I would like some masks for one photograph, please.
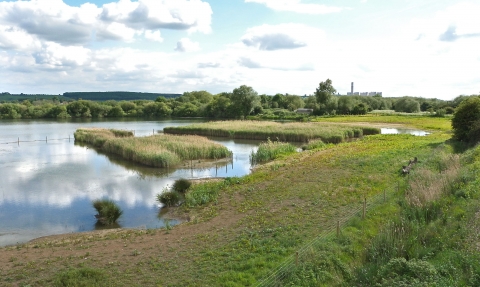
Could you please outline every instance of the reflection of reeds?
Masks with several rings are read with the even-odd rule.
[[[212,159],[226,158],[232,154],[226,147],[199,136],[159,135],[144,137],[137,138],[130,134],[121,131],[93,128],[82,128],[75,131],[75,140],[78,141],[88,143],[100,148],[104,151],[120,155],[126,159],[141,163],[146,165],[158,167],[171,167],[179,164],[185,160]]]
[[[326,143],[337,143],[342,142],[350,138],[362,137],[363,135],[376,134],[380,134],[380,129],[376,128],[352,126],[337,124],[315,123],[284,123],[257,121],[224,121],[222,122],[211,122],[179,127],[170,127],[164,128],[164,133],[175,134],[193,134],[206,136],[223,137],[228,137],[240,139],[266,140],[269,138],[276,138],[281,141],[294,142],[307,142],[312,139],[320,139]]]

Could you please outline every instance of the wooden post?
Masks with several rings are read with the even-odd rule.
[[[362,219],[365,219],[366,213],[366,200],[367,200],[365,196],[363,206],[363,210]]]
[[[337,221],[337,231],[336,229],[337,233],[337,238],[340,237],[340,221]]]
[[[296,264],[298,267],[299,255],[298,250],[296,253]]]

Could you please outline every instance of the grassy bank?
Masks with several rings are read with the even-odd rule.
[[[63,286],[94,282],[98,286],[259,286],[326,286],[417,286],[474,286],[479,275],[476,256],[480,224],[476,223],[479,181],[475,176],[480,165],[480,149],[470,150],[464,155],[458,155],[458,146],[450,141],[449,131],[445,129],[424,137],[405,135],[373,135],[356,141],[330,145],[285,157],[257,168],[255,172],[245,177],[193,185],[186,194],[186,204],[176,211],[189,219],[185,224],[161,230],[134,230],[100,236],[85,235],[54,241],[44,241],[3,249],[0,258],[0,285]],[[401,167],[415,156],[419,160],[408,177],[401,174]],[[439,184],[440,195],[419,188],[422,182]],[[406,237],[394,231],[416,218]],[[460,172],[450,181],[442,180],[453,174],[450,163],[458,162]],[[391,246],[409,246],[405,253],[399,248],[386,255]],[[368,206],[364,219],[361,213],[365,197]],[[417,202],[426,202],[425,207],[418,206]],[[339,237],[335,232],[339,222]],[[405,274],[398,279],[395,274]]]
[[[120,155],[126,159],[146,165],[157,167],[172,167],[180,164],[186,160],[215,159],[226,158],[232,154],[226,147],[199,136],[158,135],[146,137],[133,137],[132,132],[105,129],[91,128],[83,128],[77,130],[74,135],[76,141],[89,144],[101,149],[106,152]]]
[[[314,139],[320,139],[326,143],[340,143],[352,138],[358,138],[366,135],[379,134],[381,129],[364,126],[355,126],[344,124],[312,123],[286,123],[255,121],[223,121],[217,122],[202,123],[179,127],[170,127],[164,128],[164,132],[170,134],[193,134],[205,136],[227,137],[240,139],[267,140],[269,139],[290,142],[307,142]]]

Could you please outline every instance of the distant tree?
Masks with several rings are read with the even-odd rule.
[[[409,97],[404,97],[395,102],[394,107],[394,108],[396,112],[415,113],[420,112],[420,103],[417,101]]]
[[[326,104],[330,99],[336,92],[336,89],[332,86],[332,82],[329,78],[324,82],[320,82],[319,87],[316,89],[315,96],[319,104]]]
[[[234,89],[231,97],[231,101],[235,108],[237,112],[236,116],[240,116],[244,119],[251,113],[255,105],[255,101],[257,100],[258,95],[256,91],[251,87],[243,85],[238,88]]]
[[[480,97],[476,96],[475,97],[471,97],[462,101],[456,109],[452,119],[452,127],[454,132],[454,136],[457,140],[461,141],[472,142],[476,142],[480,141]]]

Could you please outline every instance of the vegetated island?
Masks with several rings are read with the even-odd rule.
[[[218,121],[216,122],[201,123],[178,127],[168,127],[164,128],[164,133],[169,134],[185,134],[220,137],[227,137],[239,139],[266,140],[270,139],[274,140],[290,142],[308,142],[311,140],[319,139],[326,143],[339,143],[354,138],[359,138],[366,135],[380,134],[381,130],[379,128],[371,127],[354,126],[336,123],[331,124],[310,122],[306,123],[291,122],[287,123],[256,121]]]
[[[101,148],[105,152],[119,155],[126,159],[146,165],[156,167],[172,167],[180,165],[183,162],[189,160],[212,159],[219,159],[231,157],[231,152],[227,148],[204,137],[199,136],[173,135],[156,135],[145,137],[134,137],[133,132],[113,129],[93,128],[80,128],[74,133],[75,141],[92,145],[97,148]]]

